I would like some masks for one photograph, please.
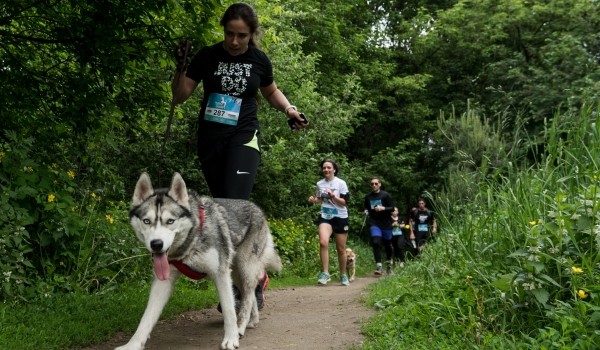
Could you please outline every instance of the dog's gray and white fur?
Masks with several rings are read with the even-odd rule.
[[[224,321],[224,338],[221,344],[221,349],[234,349],[239,347],[239,339],[246,329],[255,327],[260,320],[254,291],[262,271],[281,271],[281,261],[274,248],[273,239],[262,211],[253,203],[245,200],[217,199],[199,195],[188,189],[180,174],[175,173],[169,188],[153,190],[149,176],[144,172],[137,182],[129,215],[131,224],[138,238],[153,255],[155,277],[152,284],[148,303],[137,330],[129,342],[117,350],[143,349],[148,338],[171,294],[175,282],[181,273],[169,261],[180,261],[196,272],[204,273],[214,281],[219,295]],[[236,319],[232,284],[236,285],[241,293],[240,309]]]

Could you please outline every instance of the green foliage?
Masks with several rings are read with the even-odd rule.
[[[399,207],[407,206],[424,192],[431,192],[448,240],[428,253],[446,263],[407,285],[434,286],[432,298],[405,312],[428,333],[410,329],[402,339],[417,348],[452,348],[466,338],[469,346],[495,348],[521,347],[523,338],[531,347],[573,346],[581,348],[597,348],[598,306],[598,151],[597,108],[583,105],[583,101],[598,101],[599,6],[594,1],[412,1],[337,2],[256,0],[264,33],[261,46],[273,60],[276,82],[292,103],[308,116],[312,128],[302,132],[289,132],[284,117],[262,101],[260,112],[264,150],[253,197],[271,219],[288,269],[304,276],[318,270],[318,252],[304,242],[315,242],[316,229],[298,223],[310,223],[318,210],[305,204],[320,176],[318,165],[325,156],[337,160],[351,192],[350,211],[351,239],[360,238],[363,219],[361,205],[369,176],[380,175]],[[172,49],[182,39],[192,39],[195,49],[222,39],[222,30],[217,23],[225,4],[215,0],[162,2],[58,2],[8,1],[0,12],[0,83],[4,92],[0,97],[2,128],[0,138],[0,300],[35,299],[57,292],[107,291],[121,280],[147,278],[146,252],[140,249],[126,222],[126,204],[140,171],[149,171],[158,185],[165,186],[173,171],[182,172],[191,188],[208,193],[194,154],[199,96],[176,108],[170,140],[164,136],[171,96]],[[378,304],[386,310],[403,307],[402,300],[387,297]],[[431,334],[445,336],[447,341],[435,344]],[[399,338],[388,339],[400,347]],[[410,343],[409,335],[422,343]],[[446,193],[437,193],[445,183]]]
[[[301,225],[289,219],[270,219],[269,226],[273,235],[276,247],[284,266],[284,274],[289,274],[304,277],[311,277],[320,269],[319,254],[319,243],[315,225],[311,223]]]
[[[342,178],[349,183],[355,182],[346,169],[357,165],[350,165],[345,155],[340,150],[352,135],[354,126],[359,122],[359,114],[369,106],[369,102],[362,99],[363,91],[358,77],[351,74],[341,77],[342,83],[333,91],[326,92],[318,91],[320,73],[318,69],[319,53],[306,53],[301,46],[306,40],[297,28],[289,25],[290,21],[309,20],[309,15],[302,11],[293,11],[293,3],[285,6],[278,2],[256,1],[256,7],[260,17],[263,34],[261,46],[272,59],[276,83],[290,101],[305,113],[311,124],[309,129],[298,132],[291,132],[285,121],[286,117],[269,106],[265,100],[259,114],[263,139],[262,163],[252,197],[271,217],[296,218],[306,222],[312,221],[313,212],[306,209],[308,196],[312,194],[316,183],[320,177],[319,164],[323,158],[332,158],[342,167]]]
[[[544,137],[547,152],[539,166],[518,169],[516,159],[509,158],[491,171],[489,167],[473,163],[457,172],[465,177],[464,182],[456,183],[435,199],[444,232],[438,241],[429,245],[419,259],[409,262],[395,277],[382,280],[373,286],[368,302],[381,311],[363,329],[369,338],[362,349],[417,348],[461,349],[465,348],[494,349],[548,348],[591,349],[600,346],[600,338],[597,333],[600,311],[598,263],[600,259],[600,196],[598,190],[599,181],[600,137],[598,105],[583,108],[580,113],[557,115],[545,130]],[[473,133],[473,140],[455,144],[457,153],[468,155],[476,139],[483,148],[495,138],[476,136],[481,130]],[[453,139],[465,138],[460,128],[448,134]],[[476,130],[482,126],[465,123]],[[494,151],[486,151],[486,155],[493,157]],[[447,125],[461,125],[450,121]]]
[[[31,299],[48,293],[71,291],[80,288],[91,291],[117,278],[122,257],[139,255],[139,249],[135,248],[129,234],[123,234],[127,229],[127,210],[124,204],[106,202],[102,195],[103,190],[82,191],[78,185],[78,175],[68,163],[37,163],[33,151],[32,139],[22,139],[11,133],[7,133],[10,142],[0,145],[0,165],[1,169],[0,186],[4,195],[1,200],[0,228],[0,268],[3,276],[0,296],[4,299]]]

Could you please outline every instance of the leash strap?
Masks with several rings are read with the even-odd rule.
[[[183,69],[187,64],[187,57],[192,46],[190,41],[185,41],[185,46],[184,55],[183,59],[184,65],[180,72],[178,68],[179,73],[176,80],[175,85],[175,89],[173,93],[173,96],[170,107],[169,116],[165,132],[161,146],[160,153],[158,175],[158,180],[159,186],[161,183],[161,176],[160,178],[162,164],[164,159],[164,149],[167,142],[170,137],[171,125],[173,120],[175,105],[175,96],[179,87],[179,81],[183,73]]]

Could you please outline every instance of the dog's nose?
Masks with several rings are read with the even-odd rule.
[[[158,252],[162,250],[163,246],[163,241],[160,239],[155,239],[150,242],[150,246],[153,251]]]

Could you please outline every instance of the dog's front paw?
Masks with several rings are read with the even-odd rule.
[[[233,350],[238,348],[239,346],[239,336],[236,337],[226,338],[225,337],[221,345],[221,349],[226,350]]]

